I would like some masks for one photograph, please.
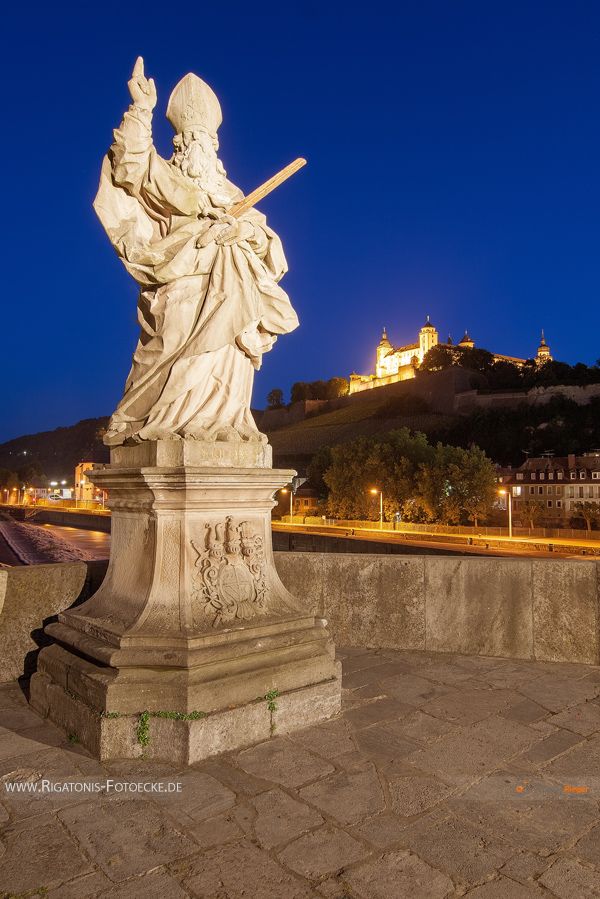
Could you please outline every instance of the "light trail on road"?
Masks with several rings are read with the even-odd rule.
[[[423,533],[362,529],[331,525],[292,525],[273,521],[273,530],[289,533],[311,534],[342,538],[350,541],[363,540],[381,543],[397,544],[408,547],[420,547],[424,549],[431,549],[463,555],[560,559],[558,558],[593,560],[594,556],[583,551],[579,553],[560,549],[561,544],[559,540],[550,540],[532,539],[529,543],[526,538],[479,538],[483,544],[468,544],[467,537],[455,537],[444,542],[444,535],[431,534],[431,539],[427,539],[428,535]],[[534,544],[554,545],[558,548],[552,551],[537,548]],[[564,546],[579,546],[576,540],[564,542]],[[501,546],[492,546],[495,541],[502,542]],[[594,549],[599,549],[597,541],[593,545]]]

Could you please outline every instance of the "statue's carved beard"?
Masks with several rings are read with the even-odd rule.
[[[173,164],[179,167],[183,174],[190,178],[203,190],[212,195],[222,195],[225,187],[225,169],[215,153],[207,153],[205,148],[200,141],[194,140],[184,149],[173,156]]]

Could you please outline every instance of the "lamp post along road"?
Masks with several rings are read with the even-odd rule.
[[[379,494],[380,516],[380,529],[384,528],[383,527],[383,496],[382,491],[375,488],[373,488],[369,491],[374,495]]]
[[[293,522],[293,491],[290,487],[289,491],[290,497],[290,524],[294,523]],[[279,492],[284,495],[288,493],[288,489],[286,487]]]
[[[512,523],[512,496],[510,488],[503,488],[498,491],[501,496],[506,496],[508,515],[508,523],[509,539],[512,539],[513,534]]]

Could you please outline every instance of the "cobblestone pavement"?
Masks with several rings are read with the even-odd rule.
[[[248,899],[299,899],[305,897],[380,899],[435,899],[466,894],[474,899],[505,899],[553,896],[575,899],[600,895],[600,668],[423,653],[351,650],[339,653],[344,665],[344,710],[342,718],[180,771],[168,766],[129,761],[100,764],[29,710],[16,683],[0,687],[0,896],[42,895],[50,899],[78,899],[82,897]],[[9,793],[9,783],[81,782],[103,786],[107,780],[181,782],[179,794],[72,793]]]

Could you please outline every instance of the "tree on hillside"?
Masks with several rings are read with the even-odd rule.
[[[516,365],[505,360],[499,360],[494,362],[488,374],[488,381],[490,385],[497,389],[514,390],[521,388],[523,384],[523,379],[522,370]]]
[[[439,371],[454,366],[459,366],[463,368],[480,372],[486,374],[493,371],[494,363],[494,355],[485,349],[437,344],[426,353],[418,371]]]
[[[536,359],[527,359],[523,365],[516,365],[506,360],[495,360],[493,354],[484,349],[437,344],[427,352],[419,368],[419,372],[432,372],[439,371],[455,366],[484,374],[491,389],[527,389],[560,385],[586,385],[600,382],[600,368],[597,364],[591,367],[579,362],[573,366],[556,360],[549,360],[540,365]]]
[[[308,400],[321,400],[334,399],[348,394],[349,390],[349,382],[344,378],[338,377],[334,377],[326,381],[322,380],[318,380],[311,382],[296,382],[292,385],[291,392],[291,403]]]
[[[291,402],[293,403],[308,400],[312,398],[311,384],[306,382],[296,382],[292,385],[291,392]]]
[[[587,530],[591,531],[594,523],[600,519],[600,502],[576,502],[573,507],[578,514],[585,522]]]
[[[326,388],[326,399],[334,399],[345,396],[349,393],[349,383],[346,378],[338,377],[333,377],[327,381]]]
[[[571,367],[567,364],[553,360],[549,360],[540,366],[536,366],[528,370],[524,382],[524,387],[547,386],[551,386],[559,384],[567,384],[571,383]]]
[[[311,394],[310,398],[316,400],[323,400],[327,399],[327,382],[323,380],[317,380],[309,383]]]
[[[307,473],[310,483],[318,492],[321,497],[327,495],[327,486],[323,478],[325,473],[332,463],[332,449],[327,446],[322,446],[315,454],[312,458],[307,468]]]
[[[284,399],[284,395],[282,390],[278,388],[273,388],[267,395],[267,403],[269,409],[277,409],[282,408],[284,404],[283,399]]]
[[[493,354],[482,348],[459,347],[455,348],[458,352],[458,363],[461,367],[487,374],[492,373],[495,364]]]
[[[422,372],[432,372],[444,370],[454,365],[458,364],[458,358],[455,347],[451,347],[441,344],[437,344],[430,349],[425,355],[419,369]]]
[[[524,454],[538,456],[547,451],[553,451],[558,457],[572,453],[580,454],[591,447],[600,446],[600,397],[592,397],[586,405],[579,405],[566,397],[557,396],[546,402],[531,406],[525,403],[499,408],[475,410],[472,414],[455,419],[454,423],[429,433],[431,443],[438,440],[467,448],[472,442],[482,448],[496,463],[519,465],[524,461]]]

